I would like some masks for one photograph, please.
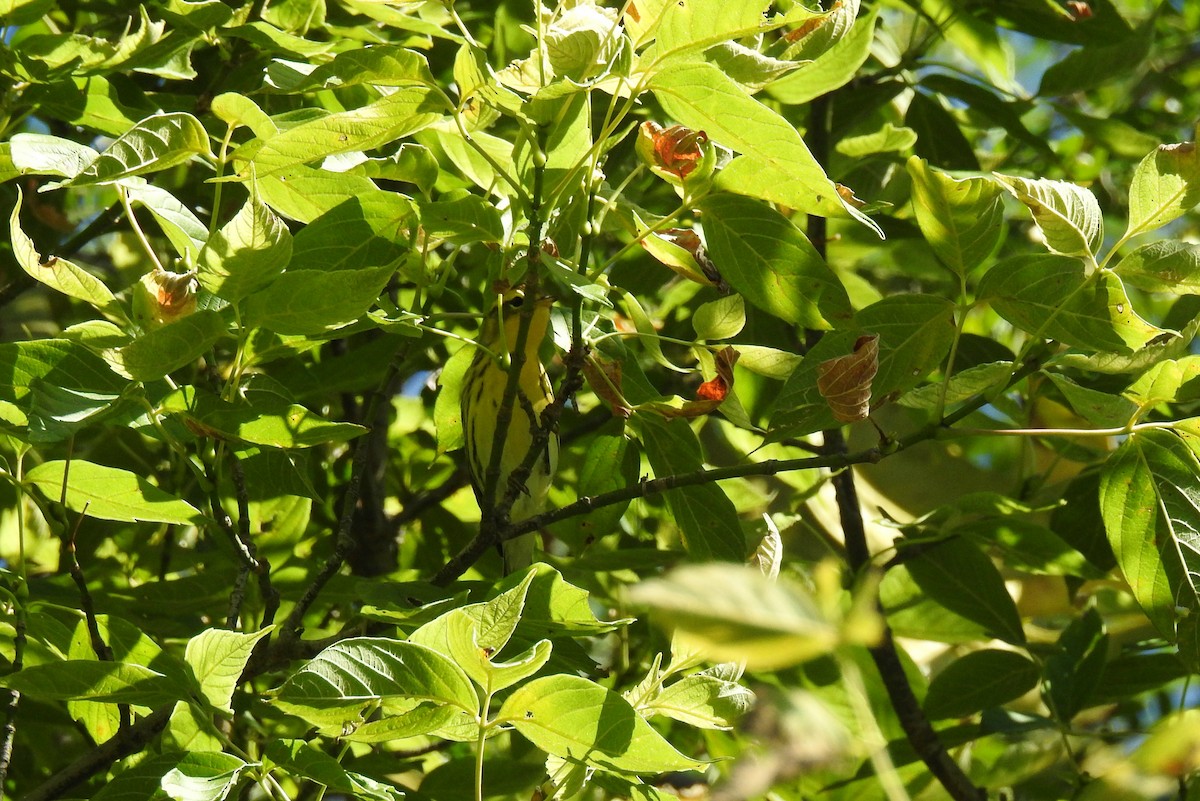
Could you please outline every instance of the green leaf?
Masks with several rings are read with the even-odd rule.
[[[221,440],[248,443],[278,448],[305,448],[323,444],[343,442],[361,435],[367,429],[355,424],[331,421],[298,404],[292,404],[276,396],[258,396],[239,404],[228,403],[208,393],[193,392],[188,388],[165,398],[159,407],[162,411],[179,413],[189,427],[195,432]]]
[[[185,258],[186,263],[194,265],[208,237],[207,229],[189,208],[167,191],[140,178],[128,178],[121,181],[131,204],[140,203],[152,214],[178,253]]]
[[[567,582],[557,570],[543,563],[538,563],[531,568],[534,574],[521,614],[520,630],[530,638],[545,637],[552,639],[585,635],[595,635],[612,631],[633,621],[628,619],[598,620],[592,609],[593,602],[588,592]],[[525,580],[522,576],[514,574],[507,577],[501,587]]]
[[[429,647],[453,659],[465,668],[469,675],[483,683],[485,678],[481,672],[470,670],[476,659],[474,652],[463,662],[459,654],[485,648],[489,656],[500,651],[509,641],[517,627],[530,586],[537,572],[531,569],[525,572],[519,583],[486,602],[473,604],[454,609],[423,625],[409,636],[409,641]],[[453,642],[459,640],[457,651]]]
[[[174,112],[145,118],[120,136],[85,169],[67,183],[72,186],[113,183],[127,177],[162,171],[186,162],[196,155],[212,158],[206,131],[196,118],[186,113]]]
[[[122,408],[122,396],[110,393],[92,393],[64,388],[38,380],[32,386],[32,401],[29,411],[29,440],[37,442],[61,442],[81,430],[101,423]]]
[[[698,340],[719,340],[731,338],[741,332],[746,322],[744,303],[741,295],[731,295],[703,304],[694,313],[692,321]]]
[[[381,99],[357,109],[333,113],[286,129],[263,141],[253,142],[234,152],[234,158],[246,158],[254,167],[238,171],[243,179],[260,178],[337,153],[369,150],[410,135],[427,127],[439,119],[447,110],[442,96],[430,89],[419,86],[406,86]]]
[[[1149,292],[1165,292],[1179,294],[1200,294],[1200,246],[1174,240],[1165,240],[1142,245],[1121,259],[1114,270],[1126,284]]]
[[[43,134],[17,133],[10,140],[10,153],[12,164],[20,174],[49,175],[73,178],[99,157],[99,153],[92,148],[60,137]]]
[[[921,628],[923,616],[918,605],[908,605],[889,592],[889,581],[894,573],[906,572],[923,596],[944,609],[981,627],[984,635],[1020,645],[1026,641],[1018,612],[999,572],[988,557],[974,544],[962,537],[954,537],[925,547],[921,546],[897,568],[887,573],[881,586],[881,597],[890,622],[899,634],[913,634]]]
[[[1102,619],[1094,608],[1089,608],[1083,615],[1071,621],[1061,634],[1054,652],[1044,659],[1044,681],[1045,695],[1052,712],[1062,725],[1068,725],[1077,713],[1087,706],[1100,681],[1106,661],[1108,639]]]
[[[685,3],[668,3],[663,7],[655,32],[657,39],[657,45],[642,57],[656,61],[668,56],[706,48],[721,42],[759,33],[763,19],[763,13],[769,4],[760,0],[732,3],[721,0],[691,0]]]
[[[1047,254],[1014,257],[996,264],[984,276],[979,285],[979,298],[990,302],[995,311],[1015,326],[1036,336],[1053,339],[1089,352],[1102,351],[1128,352],[1142,347],[1165,331],[1150,324],[1137,315],[1119,278],[1111,273],[1096,273],[1086,276],[1084,261],[1068,256]]]
[[[1093,424],[1102,427],[1123,426],[1132,419],[1137,410],[1137,406],[1127,398],[1082,386],[1064,375],[1054,372],[1046,374],[1077,413]]]
[[[684,545],[690,557],[696,561],[715,560],[742,562],[746,555],[746,545],[735,507],[720,487],[715,482],[669,490],[664,495],[672,517],[680,529]],[[660,477],[685,474],[701,469],[703,462],[698,440],[685,419],[663,420],[651,414],[640,415],[639,426],[646,453],[655,475]]]
[[[908,150],[917,142],[917,133],[910,128],[894,126],[891,122],[886,122],[881,129],[873,133],[844,138],[836,144],[837,153],[856,159],[878,154],[900,152]]]
[[[435,402],[433,415],[437,439],[437,450],[439,454],[453,451],[463,447],[465,441],[462,422],[461,399],[462,384],[476,354],[476,348],[469,344],[458,349],[445,363],[438,377],[439,390]]]
[[[964,276],[982,264],[996,249],[1004,233],[1003,210],[1000,188],[993,182],[983,178],[955,179],[915,156],[906,163],[912,181],[913,203],[918,224],[928,243],[942,262],[957,275]]]
[[[794,72],[770,84],[766,92],[786,105],[801,105],[841,87],[850,81],[869,57],[875,26],[880,10],[876,6],[865,16],[857,20],[849,31],[811,62],[802,65]]]
[[[288,270],[265,289],[247,297],[244,304],[245,320],[248,326],[266,328],[281,334],[313,335],[345,326],[359,319],[375,301],[395,270],[394,263],[381,266],[325,272],[314,270]]]
[[[1021,654],[1011,651],[987,649],[969,653],[953,662],[935,676],[929,687],[924,703],[924,711],[933,720],[965,717],[1019,698],[1037,686],[1040,672],[1038,666]]]
[[[240,780],[242,772],[251,765],[232,755],[216,752],[196,753],[168,753],[150,756],[115,775],[92,798],[96,801],[128,801],[134,798],[146,799],[166,797],[178,801],[223,801],[233,790]]]
[[[944,169],[978,172],[980,166],[976,153],[963,131],[962,124],[957,117],[948,110],[949,101],[939,95],[932,96],[919,91],[914,93],[903,118],[903,125],[917,132],[917,140],[914,150],[916,155]]]
[[[125,320],[124,312],[112,292],[100,279],[68,260],[51,257],[43,263],[31,239],[25,234],[20,225],[20,212],[23,192],[17,187],[17,202],[10,217],[10,241],[13,253],[21,267],[30,277],[68,296],[87,302],[97,309],[119,320]]]
[[[346,769],[333,757],[325,753],[315,746],[300,740],[283,740],[275,739],[268,743],[265,754],[266,758],[283,770],[295,777],[303,777],[321,785],[337,794],[356,799],[368,799],[372,801],[398,801],[404,797],[403,792],[389,785]]]
[[[1045,97],[1066,95],[1095,88],[1112,80],[1113,76],[1135,74],[1151,52],[1154,36],[1154,14],[1147,21],[1122,41],[1082,47],[1069,53],[1046,69],[1041,78],[1038,94]]]
[[[1139,604],[1162,635],[1179,648],[1180,657],[1192,672],[1200,668],[1200,554],[1196,547],[1194,532],[1200,531],[1200,499],[1195,491],[1200,482],[1200,465],[1194,452],[1174,433],[1152,430],[1132,434],[1105,463],[1101,477],[1100,500],[1105,527],[1120,569]]]
[[[428,148],[411,142],[405,142],[390,157],[368,158],[355,154],[347,154],[343,159],[329,158],[321,165],[324,171],[347,172],[366,177],[413,183],[424,194],[428,195],[439,176],[439,165]]]
[[[0,15],[7,25],[23,25],[34,21],[53,8],[53,0],[0,0]]]
[[[1013,364],[1008,360],[977,365],[955,373],[951,377],[943,395],[943,383],[934,383],[925,385],[901,395],[896,402],[903,406],[919,409],[930,410],[938,408],[940,404],[952,405],[958,403],[1006,383],[1013,373]]]
[[[1030,210],[1038,226],[1045,236],[1048,247],[1057,253],[1070,256],[1090,257],[1098,251],[1103,235],[1103,221],[1098,202],[1091,192],[1068,182],[1045,179],[1032,180],[995,173],[996,179]]]
[[[678,568],[664,578],[643,581],[631,587],[627,593],[632,602],[649,608],[660,616],[659,621],[673,630],[676,641],[714,661],[744,661],[750,670],[773,670],[796,665],[828,653],[841,640],[837,629],[824,619],[808,594],[791,581],[770,581],[760,571],[740,565],[722,564],[705,564]]]
[[[271,626],[249,634],[220,629],[208,629],[193,637],[188,641],[185,652],[185,659],[192,669],[208,702],[216,709],[232,714],[230,703],[245,666],[258,642],[271,631]]]
[[[217,296],[234,303],[267,285],[284,270],[292,256],[292,237],[283,221],[262,203],[250,197],[233,218],[212,235],[199,255],[197,276],[200,284]]]
[[[1092,566],[1083,555],[1052,531],[1038,524],[1013,516],[1006,516],[976,520],[953,528],[954,533],[972,538],[981,546],[993,548],[1001,554],[1003,564],[1013,569],[1020,570],[1036,575],[1064,575],[1098,579],[1104,574]]]
[[[332,60],[309,71],[309,65],[276,59],[267,66],[267,85],[283,92],[298,93],[324,89],[335,89],[365,84],[376,86],[402,86],[416,84],[435,86],[436,82],[423,55],[413,50],[394,45],[382,44],[338,53]]]
[[[1200,202],[1200,159],[1195,142],[1187,142],[1178,144],[1161,145],[1141,161],[1135,170],[1129,193],[1129,221],[1125,237],[1153,230],[1181,216]]]
[[[444,630],[446,654],[487,692],[492,693],[505,689],[537,673],[549,661],[552,651],[551,641],[544,639],[539,641],[530,648],[516,656],[503,662],[492,661],[492,656],[498,649],[485,644],[481,631],[486,624],[465,609],[457,609],[445,616]],[[413,642],[428,627],[423,627],[409,639]]]
[[[682,124],[694,130],[703,130],[715,141],[742,154],[718,173],[714,184],[719,188],[783,204],[804,212],[826,216],[852,216],[864,222],[866,218],[844,205],[834,185],[816,161],[796,129],[782,117],[753,98],[715,66],[704,62],[678,62],[654,75],[649,85],[667,113]]]
[[[349,199],[384,193],[372,181],[361,175],[339,173],[298,164],[260,179],[257,184],[260,199],[285,217],[307,223]]]
[[[161,673],[139,665],[108,661],[88,660],[63,660],[29,667],[0,679],[0,685],[34,698],[45,700],[86,700],[154,706],[188,699],[188,689]]]
[[[216,342],[227,335],[227,324],[221,314],[215,311],[201,310],[141,335],[130,344],[104,354],[112,367],[132,379],[145,382],[159,379],[191,363],[212,349]]]
[[[157,522],[183,525],[200,522],[202,515],[195,507],[153,485],[146,479],[129,471],[75,459],[69,463],[65,461],[47,461],[26,472],[26,481],[40,489],[47,498],[57,501],[63,494],[63,482],[67,482],[64,505],[71,511],[82,514],[99,519],[128,522]]]
[[[726,680],[706,671],[688,676],[666,687],[643,708],[644,712],[662,715],[694,727],[708,729],[729,729],[737,719],[747,712],[753,704],[755,697],[751,691],[735,682]]]
[[[315,723],[326,730],[337,729],[360,720],[363,711],[393,699],[425,700],[473,714],[477,712],[478,700],[466,674],[446,657],[423,645],[381,638],[362,637],[345,640],[325,649],[289,678],[279,690],[274,700],[279,708]]]
[[[516,690],[501,707],[497,719],[510,725],[546,753],[565,759],[577,760],[604,770],[631,773],[654,773],[701,768],[703,763],[688,758],[676,750],[660,735],[619,695],[586,679],[568,675],[556,675],[534,680]]]
[[[45,339],[32,341],[0,343],[0,399],[15,403],[26,399],[34,385],[39,379],[49,384],[65,388],[86,391],[120,393],[127,385],[128,381],[113,373],[106,363],[81,344],[65,339]]]
[[[1187,356],[1177,360],[1164,360],[1153,366],[1128,387],[1123,394],[1143,409],[1166,403],[1174,403],[1194,400],[1200,396],[1200,356]]]
[[[577,491],[580,496],[592,496],[618,489],[637,481],[640,461],[636,444],[625,436],[600,433],[591,440],[580,464]],[[599,508],[580,516],[555,524],[551,529],[558,537],[580,549],[590,542],[619,530],[619,523],[629,504],[623,503]]]
[[[463,193],[456,196],[443,196],[437,201],[419,203],[421,225],[427,236],[456,244],[468,244],[478,242],[500,243],[505,237],[504,224],[496,207],[477,195]]]
[[[705,197],[697,206],[703,216],[705,236],[710,256],[724,278],[750,302],[785,321],[809,328],[824,329],[845,321],[852,313],[848,296],[838,277],[825,263],[803,233],[781,214],[760,201],[728,193],[717,193]]]
[[[418,221],[412,203],[402,195],[386,192],[372,192],[360,197],[349,198],[314,219],[296,235],[289,271],[307,270],[332,271],[365,269],[394,263],[406,253],[411,230],[416,228]]]

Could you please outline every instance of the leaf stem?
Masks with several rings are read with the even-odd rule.
[[[136,219],[125,188],[117,184],[117,190],[127,219],[137,238],[153,264],[159,271],[164,269],[157,255]]]

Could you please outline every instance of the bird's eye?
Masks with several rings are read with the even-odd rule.
[[[522,307],[524,300],[523,296],[518,295],[510,299],[507,304],[510,308],[515,309],[519,309]]]

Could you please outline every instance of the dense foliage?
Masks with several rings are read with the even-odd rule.
[[[1196,4],[1142,0],[834,0],[631,0],[611,8],[579,0],[536,9],[521,0],[146,0],[0,0],[0,196],[9,221],[0,277],[0,778],[9,798],[167,798],[660,799],[700,791],[715,799],[1200,798],[1200,728],[1187,681],[1200,667],[1200,328],[1199,154],[1189,140],[1200,110]],[[461,397],[486,319],[516,340],[490,354],[513,378],[495,393],[495,445],[521,420],[530,454],[506,482],[492,459],[477,500],[462,453]],[[515,514],[538,456],[557,438],[562,447],[545,510]],[[534,415],[514,376],[529,358],[545,364],[555,397]],[[534,532],[540,563],[505,577],[497,544]],[[528,339],[539,304],[506,301],[554,299],[546,341]]]

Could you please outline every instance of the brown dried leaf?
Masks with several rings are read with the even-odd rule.
[[[717,353],[715,359],[715,367],[717,375],[712,379],[703,383],[698,387],[696,395],[698,401],[724,401],[733,385],[733,369],[740,355],[733,347],[726,347]]]
[[[870,411],[871,385],[879,367],[878,335],[868,335],[857,338],[851,354],[828,360],[818,365],[818,388],[839,422],[848,423],[866,419]]]
[[[583,364],[583,372],[588,384],[597,397],[609,405],[615,417],[629,418],[632,410],[623,396],[621,389],[622,385],[622,368],[619,362],[606,360],[594,355]]]

